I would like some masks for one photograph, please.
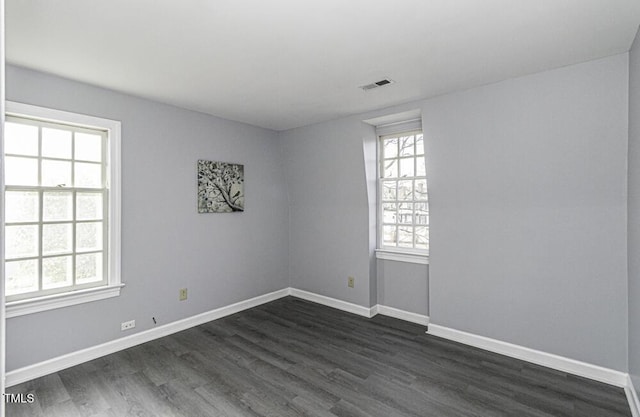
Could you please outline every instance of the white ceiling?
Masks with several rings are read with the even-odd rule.
[[[282,130],[423,98],[628,51],[640,22],[640,0],[407,0],[385,1],[357,0],[61,0],[6,0],[7,62],[191,109],[276,130]],[[367,93],[357,88],[386,76],[396,83]]]

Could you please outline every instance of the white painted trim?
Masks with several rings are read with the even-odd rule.
[[[428,316],[406,311],[391,307],[379,304],[375,306],[377,314],[379,314],[395,318],[425,326],[429,325],[429,318]]]
[[[640,417],[640,402],[631,377],[627,374],[627,382],[625,388],[625,393],[628,400],[631,411],[633,417]]]
[[[375,314],[375,306],[370,308],[362,306],[341,300],[294,288],[290,288],[290,295],[299,298],[337,309],[369,318],[373,317]]]
[[[540,351],[490,338],[433,324],[429,324],[427,333],[429,334],[483,349],[489,351],[565,372],[620,387],[626,387],[628,383],[627,374],[611,369]]]
[[[6,100],[6,114],[31,119],[97,129],[108,131],[108,144],[109,150],[106,163],[109,170],[108,187],[109,198],[108,215],[108,262],[107,287],[93,287],[90,291],[80,290],[65,293],[54,294],[60,297],[50,297],[46,296],[26,299],[7,303],[7,318],[28,314],[118,296],[122,287],[121,272],[121,122],[109,119],[10,101]]]
[[[381,305],[376,304],[370,308],[370,318],[371,318],[379,314],[379,306]]]
[[[286,288],[281,290],[242,301],[171,323],[157,327],[95,346],[67,354],[32,365],[11,371],[6,374],[6,386],[12,386],[98,358],[110,354],[199,325],[214,320],[290,295],[290,289]]]
[[[119,284],[114,286],[107,286],[87,289],[29,299],[10,302],[6,304],[6,318],[10,318],[75,305],[115,297],[120,295],[120,291],[124,284]]]
[[[290,288],[290,295],[299,298],[343,311],[366,317],[371,318],[378,314],[383,315],[426,326],[429,322],[428,316],[418,314],[383,305],[377,304],[370,308],[310,292],[293,288]]]
[[[410,110],[399,113],[391,114],[385,114],[385,115],[363,120],[363,122],[375,127],[379,126],[390,125],[400,123],[406,121],[418,119],[422,120],[422,112],[420,108]]]
[[[429,323],[429,317],[382,305],[376,305],[369,308],[333,298],[290,287],[242,301],[204,313],[88,348],[8,372],[6,376],[6,387],[12,386],[144,343],[264,304],[286,296],[292,296],[369,318],[379,314],[385,315],[420,324],[429,326],[427,333],[497,353],[624,388],[634,417],[640,417],[640,404],[631,379],[628,374],[571,359],[468,333]]]
[[[99,129],[119,129],[120,123],[119,121],[67,111],[58,110],[45,107],[11,101],[7,100],[5,110],[7,114],[29,118],[38,118],[36,119],[52,122],[64,122],[64,123],[78,126]]]
[[[121,240],[122,236],[121,221],[122,184],[121,169],[122,154],[121,153],[121,123],[118,121],[114,121],[103,119],[99,119],[103,121],[103,126],[109,129],[108,138],[109,151],[108,156],[109,182],[108,186],[109,198],[109,217],[108,221],[109,233],[109,238],[108,259],[109,257],[108,274],[109,286],[117,286],[122,283],[121,266]]]
[[[422,254],[407,252],[401,252],[383,249],[375,249],[376,258],[378,259],[394,261],[427,265],[429,264],[429,258],[427,254]]]
[[[418,116],[413,118],[377,125],[376,126],[376,132],[377,136],[385,136],[394,135],[407,132],[414,131],[418,131],[422,132],[422,119],[421,115],[416,115]]]

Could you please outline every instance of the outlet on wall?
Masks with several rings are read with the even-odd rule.
[[[187,300],[188,296],[187,292],[187,288],[181,288],[179,294],[179,299],[180,301],[184,301]]]
[[[130,329],[135,328],[135,320],[130,320],[132,321],[122,322],[121,325],[121,331],[129,330]]]
[[[348,287],[350,288],[354,288],[355,284],[355,278],[351,276],[349,276],[348,279]]]

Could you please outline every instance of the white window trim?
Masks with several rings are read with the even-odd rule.
[[[110,285],[80,290],[71,292],[15,301],[6,304],[6,317],[10,318],[75,305],[115,297],[120,295],[120,290],[125,285],[121,283],[115,287]]]
[[[377,259],[386,260],[409,263],[428,265],[429,263],[429,254],[422,252],[418,253],[405,250],[404,251],[387,249],[376,249],[375,251]]]
[[[93,288],[65,293],[14,301],[6,303],[6,318],[15,317],[79,304],[118,296],[123,285],[121,278],[121,156],[121,123],[118,121],[52,109],[21,103],[6,101],[5,113],[14,116],[39,119],[47,121],[108,130],[109,134],[109,167],[110,171],[109,226],[109,271],[107,285]]]
[[[376,259],[427,265],[429,264],[429,252],[407,248],[393,248],[383,247],[382,242],[381,221],[382,215],[381,192],[381,175],[380,171],[381,137],[400,133],[422,131],[422,127],[421,118],[407,120],[394,122],[376,126],[376,173],[377,182],[376,186],[377,194],[377,213],[378,219],[376,227],[377,235],[377,248],[375,251]]]

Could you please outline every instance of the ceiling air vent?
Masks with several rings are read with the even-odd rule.
[[[359,87],[365,91],[366,91],[377,88],[394,83],[394,81],[390,79],[386,78],[381,80],[380,80],[370,84]]]

